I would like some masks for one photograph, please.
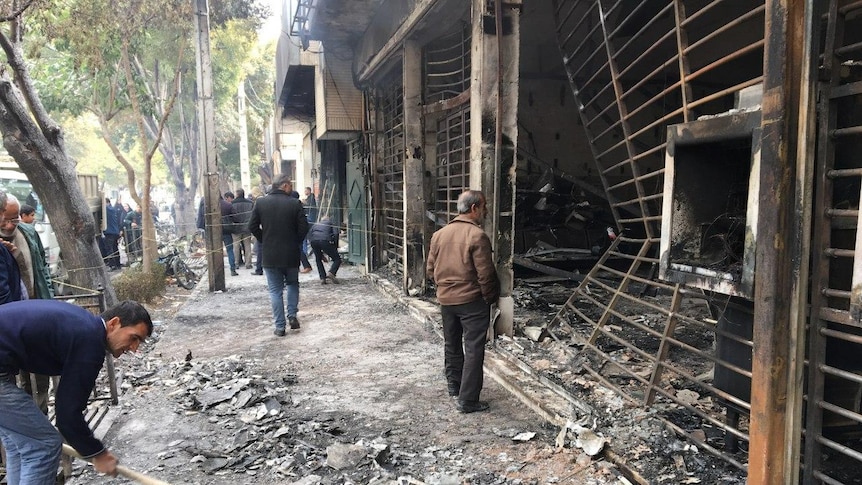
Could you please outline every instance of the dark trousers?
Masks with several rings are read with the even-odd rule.
[[[323,258],[323,253],[329,256],[331,260],[329,271],[332,275],[336,275],[342,261],[335,245],[327,241],[312,241],[311,244],[313,252],[315,257],[320,279],[325,279],[327,275],[324,269]]]
[[[257,256],[256,259],[256,273],[260,274],[263,272],[262,267],[262,260],[263,244],[259,241],[255,240],[255,252]]]
[[[104,257],[106,265],[112,268],[116,268],[120,267],[119,247],[118,246],[119,234],[104,234],[104,243],[105,253]]]
[[[460,385],[459,401],[478,401],[483,385],[483,363],[485,351],[485,346],[490,320],[490,306],[481,299],[470,303],[459,305],[441,305],[441,313],[443,322],[445,371],[446,378],[448,383],[455,386]]]
[[[300,262],[303,269],[310,269],[311,267],[310,263],[305,252],[303,251],[301,245],[300,248]]]

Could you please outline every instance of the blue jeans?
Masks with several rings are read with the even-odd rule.
[[[231,234],[223,233],[222,237],[222,241],[226,250],[230,269],[232,271],[236,271],[235,257],[233,249],[233,235]]]
[[[59,434],[34,402],[33,399],[6,377],[0,375],[0,438],[6,450],[6,464],[7,482],[11,485],[51,485],[55,483],[61,450],[62,440]]]
[[[290,268],[278,268],[264,267],[263,270],[267,280],[267,285],[270,297],[275,327],[277,329],[285,329],[286,323],[283,293],[286,286],[287,292],[287,318],[296,317],[298,309],[299,297],[299,283],[298,279],[299,271],[298,267]]]

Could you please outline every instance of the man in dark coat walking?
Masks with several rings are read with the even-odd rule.
[[[267,248],[263,255],[262,266],[267,279],[275,327],[275,335],[284,337],[287,322],[293,330],[301,327],[297,317],[299,298],[299,272],[301,245],[308,231],[308,224],[302,204],[297,198],[291,197],[292,183],[286,174],[281,174],[275,179],[271,193],[265,197],[258,199],[253,208],[248,227],[249,232]],[[287,313],[285,317],[284,295],[285,287],[287,296]]]

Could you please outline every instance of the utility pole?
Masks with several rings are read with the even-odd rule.
[[[209,288],[211,292],[225,289],[225,277],[223,255],[221,216],[219,201],[219,177],[215,149],[214,107],[213,100],[212,66],[210,54],[208,0],[194,0],[196,4],[196,15],[195,24],[197,37],[196,48],[197,82],[197,104],[199,123],[199,159],[205,162],[204,167],[202,185],[204,189],[206,232],[206,241],[209,282]]]
[[[246,97],[244,89],[244,79],[238,87],[238,103],[239,125],[240,136],[239,151],[240,163],[241,187],[246,191],[250,190],[250,173],[248,147],[247,118],[246,111]]]

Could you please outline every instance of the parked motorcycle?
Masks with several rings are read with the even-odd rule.
[[[164,266],[166,276],[174,277],[179,287],[187,289],[193,289],[199,279],[196,274],[186,263],[183,259],[182,254],[176,246],[172,244],[161,244],[158,249],[159,257],[156,261]]]

